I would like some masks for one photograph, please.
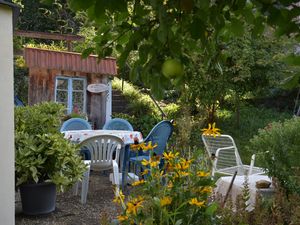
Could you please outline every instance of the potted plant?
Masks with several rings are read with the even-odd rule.
[[[55,208],[56,194],[56,190],[63,191],[72,185],[81,178],[86,168],[79,155],[76,146],[65,139],[59,130],[61,119],[64,115],[65,106],[51,102],[45,102],[33,106],[19,107],[15,109],[15,171],[16,187],[20,189],[23,212],[30,215],[42,214],[52,212]]]

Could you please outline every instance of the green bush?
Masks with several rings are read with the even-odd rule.
[[[300,143],[300,118],[294,118],[281,122],[275,122],[270,124],[263,129],[260,129],[258,134],[251,139],[250,143],[250,147],[259,151],[258,158],[262,163],[262,164],[267,171],[268,175],[272,177],[276,177],[281,185],[286,189],[288,193],[293,192],[300,194],[300,149],[299,151]]]
[[[156,116],[152,115],[144,114],[146,115],[137,116],[120,113],[112,115],[115,118],[121,118],[125,119],[130,122],[134,129],[139,131],[142,132],[144,139],[146,136],[151,130],[154,126],[154,125],[160,121],[160,118]]]
[[[64,115],[64,106],[51,102],[45,102],[40,104],[32,106],[20,107],[15,108],[15,173],[16,185],[17,187],[24,183],[31,183],[52,182],[57,185],[58,189],[61,191],[70,186],[80,179],[85,170],[85,166],[78,154],[76,146],[65,139],[59,131],[62,116]]]
[[[169,103],[171,104],[168,104],[162,108],[162,109],[169,119],[174,119],[178,117],[180,112],[180,107],[179,105],[174,103]]]

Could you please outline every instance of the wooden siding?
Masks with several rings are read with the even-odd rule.
[[[70,71],[53,70],[37,68],[29,68],[29,84],[28,103],[31,105],[41,102],[46,101],[54,101],[55,97],[55,81],[57,76],[71,77],[73,78],[75,77],[86,78],[87,82],[87,85],[93,83],[101,83],[108,84],[108,77],[103,75],[95,74],[90,74],[78,72]],[[90,121],[93,123],[95,129],[101,129],[105,123],[106,103],[106,93],[91,93],[87,91],[86,94],[87,94],[86,111]]]
[[[116,59],[112,58],[106,58],[99,61],[98,56],[89,56],[88,58],[84,59],[81,58],[81,54],[72,52],[68,52],[48,50],[32,48],[25,48],[25,59],[26,65],[30,68],[35,68],[33,67],[48,69],[53,69],[69,71],[90,73],[94,74],[109,75],[115,76],[117,73]]]

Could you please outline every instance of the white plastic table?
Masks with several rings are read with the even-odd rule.
[[[129,150],[130,144],[143,141],[143,137],[141,132],[137,131],[114,130],[71,130],[69,131],[64,131],[64,138],[65,138],[75,143],[79,143],[88,138],[91,137],[98,135],[105,135],[109,134],[118,136],[122,139],[125,145],[125,148],[123,154],[121,154],[121,158],[120,162],[124,163],[121,163],[122,177],[122,189],[124,190],[125,185],[127,182],[127,173],[126,169],[129,166],[125,164],[129,162]]]
[[[141,133],[142,132],[136,131],[114,130],[72,130],[70,131],[65,131],[61,133],[64,133],[64,138],[68,139],[73,142],[79,143],[84,140],[90,137],[92,137],[98,135],[105,135],[110,134],[115,135],[121,138],[123,141],[125,145],[132,144],[136,141],[141,142],[143,141],[143,137]]]
[[[248,183],[249,187],[250,195],[249,201],[247,202],[248,206],[246,210],[251,211],[254,209],[256,196],[257,194],[263,192],[263,190],[261,189],[256,188],[256,182],[260,180],[265,180],[271,182],[271,180],[268,176],[264,175],[252,175],[248,176]],[[231,193],[230,191],[229,198],[230,196],[233,203],[234,205],[238,196],[243,194],[243,190],[244,186],[245,178],[244,176],[236,176],[236,177],[232,186]],[[232,176],[225,176],[220,178],[219,178],[216,183],[216,187],[214,191],[216,194],[220,194],[224,198],[226,194],[230,185],[232,178]],[[272,187],[269,188],[269,190],[272,191]]]

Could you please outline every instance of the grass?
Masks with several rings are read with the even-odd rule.
[[[240,125],[241,126],[237,127],[236,122],[236,115],[234,112],[227,110],[218,110],[218,119],[217,124],[223,134],[227,134],[231,135],[234,139],[239,150],[239,152],[244,163],[250,163],[250,156],[257,151],[255,149],[247,150],[247,146],[251,138],[258,133],[258,130],[265,127],[270,123],[276,121],[282,121],[286,119],[291,118],[292,113],[284,112],[278,112],[272,109],[260,108],[248,105],[244,105],[240,111]]]

